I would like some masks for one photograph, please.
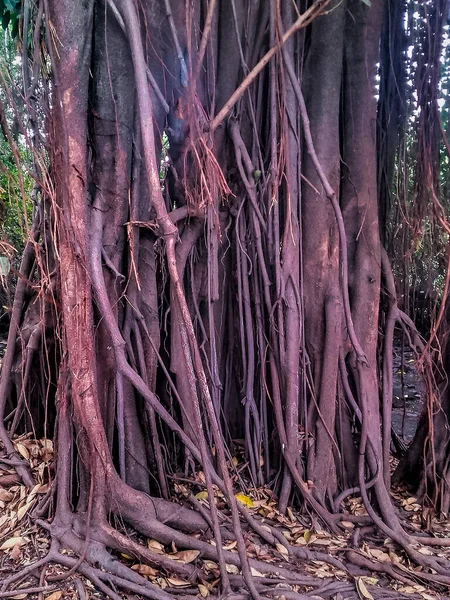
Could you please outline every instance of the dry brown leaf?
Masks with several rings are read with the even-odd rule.
[[[234,574],[239,574],[239,568],[235,565],[226,563],[226,569],[227,573]]]
[[[311,541],[311,544],[324,546],[328,546],[331,544],[331,540],[330,539],[322,538],[318,538]]]
[[[358,576],[355,580],[357,590],[361,600],[374,600],[372,595],[368,590],[362,578]]]
[[[198,584],[198,587],[200,595],[204,598],[206,598],[209,594],[209,590],[204,585],[200,584]]]
[[[218,565],[216,562],[209,560],[204,560],[203,563],[206,569],[210,571],[213,571],[218,570]]]
[[[17,518],[19,522],[30,509],[34,504],[35,503],[35,499],[33,498],[23,506],[17,510]]]
[[[371,585],[375,585],[378,583],[379,579],[374,577],[363,576],[361,578],[365,584]]]
[[[237,541],[233,541],[222,548],[225,550],[231,550],[235,548],[237,544]]]
[[[6,550],[12,548],[17,545],[20,546],[24,545],[29,541],[28,538],[22,537],[12,537],[3,542],[4,543],[0,546],[0,550]]]
[[[254,568],[252,567],[250,567],[251,573],[252,576],[257,577],[264,577],[264,575]]]
[[[150,538],[147,542],[147,547],[154,552],[159,554],[163,554],[164,552],[164,546],[155,540],[151,539]]]
[[[429,550],[429,549],[425,547],[422,547],[418,549],[418,552],[424,555],[433,555],[433,552]]]
[[[140,564],[136,564],[131,567],[132,570],[136,571],[140,574],[144,576],[151,577],[156,577],[158,573],[157,571],[148,565]]]
[[[46,597],[46,600],[59,600],[63,594],[63,592],[61,591],[56,591]]]
[[[9,502],[12,500],[13,496],[13,494],[9,491],[2,487],[0,487],[0,501],[5,502]]]
[[[176,587],[188,587],[190,586],[190,582],[181,579],[176,577],[169,577],[171,578],[167,578],[168,583],[173,586]]]
[[[10,559],[11,559],[14,561],[18,561],[20,558],[22,554],[20,547],[20,545],[15,545],[12,549],[9,555]]]
[[[406,594],[415,594],[416,592],[415,586],[409,585],[405,586],[403,586],[399,588],[398,589],[399,592]]]
[[[181,551],[174,554],[172,556],[174,559],[188,564],[189,563],[193,562],[200,554],[200,552],[196,550],[184,550],[186,551]]]
[[[283,545],[279,543],[278,542],[275,546],[278,552],[282,555],[285,560],[289,561],[289,553],[287,548]]]
[[[29,460],[29,452],[27,448],[22,444],[21,443],[17,443],[16,445],[16,449],[19,453],[24,459]]]
[[[381,550],[377,549],[370,549],[370,556],[374,557],[375,558],[380,562],[391,562],[389,555]]]

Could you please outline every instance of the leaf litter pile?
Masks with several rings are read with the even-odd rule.
[[[290,556],[285,546],[279,542],[273,547],[263,543],[260,538],[248,530],[245,537],[248,556],[272,566],[270,574],[263,574],[252,566],[252,574],[266,596],[288,600],[295,599],[369,600],[402,598],[436,600],[447,598],[445,589],[427,586],[426,575],[419,567],[413,565],[391,540],[382,538],[374,528],[358,526],[350,520],[354,515],[360,522],[366,513],[359,496],[351,498],[345,503],[350,519],[342,522],[343,534],[335,535],[323,530],[317,521],[307,519],[289,507],[284,516],[277,511],[277,500],[268,488],[248,488],[240,475],[236,482],[244,489],[235,496],[266,528],[276,528],[289,544],[299,550],[297,557]],[[36,440],[27,434],[16,438],[14,444],[17,451],[29,464],[37,483],[30,491],[22,484],[8,458],[0,450],[0,583],[17,574],[15,586],[0,584],[0,598],[51,600],[70,599],[107,598],[90,581],[78,573],[68,572],[65,578],[63,567],[51,564],[34,570],[30,567],[49,552],[50,539],[39,518],[45,515],[52,515],[54,492],[52,480],[53,444],[49,439]],[[204,598],[218,596],[220,573],[218,563],[203,558],[198,550],[178,549],[175,545],[165,546],[155,540],[144,539],[122,523],[113,523],[129,537],[147,545],[153,552],[196,567],[198,576],[195,583],[165,573],[148,564],[143,564],[126,554],[117,554],[116,558],[175,598],[193,597]],[[413,532],[429,530],[437,537],[450,537],[450,522],[437,520],[403,489],[396,489],[393,494],[398,510]],[[201,470],[193,481],[173,476],[173,497],[176,502],[193,505],[207,515],[209,500]],[[220,490],[216,489],[214,501],[220,510],[222,526],[226,529],[228,519],[226,502]],[[450,559],[450,548],[421,548],[422,553]],[[242,578],[239,566],[226,564],[230,579],[239,582]],[[232,553],[237,552],[236,543],[231,533],[223,548]],[[139,595],[128,595],[118,591],[118,597],[139,599]],[[203,532],[193,535],[215,544]],[[239,467],[239,460],[233,458],[234,467]]]

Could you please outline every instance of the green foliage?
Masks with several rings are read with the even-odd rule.
[[[20,253],[23,249],[26,236],[27,224],[31,224],[32,210],[31,203],[29,199],[33,184],[32,178],[23,171],[22,174],[25,196],[25,200],[22,196],[19,180],[19,176],[15,162],[7,142],[3,137],[0,142],[0,228],[1,236]],[[29,161],[25,155],[22,155],[22,164],[27,164]]]
[[[2,24],[3,29],[10,28],[11,34],[13,38],[17,38],[19,31],[19,21],[21,10],[21,0],[0,0],[0,16]]]

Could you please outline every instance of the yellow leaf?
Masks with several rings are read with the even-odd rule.
[[[361,600],[374,600],[372,594],[368,591],[366,586],[362,578],[358,576],[355,580],[358,593],[359,597],[360,595]]]
[[[185,563],[190,563],[192,562],[199,556],[200,552],[196,550],[184,550],[186,551],[181,551],[171,556],[174,558],[174,559]]]
[[[63,592],[61,591],[58,591],[54,592],[45,598],[47,599],[45,600],[59,600],[63,594]]]
[[[128,560],[133,560],[132,557],[124,553],[120,553],[120,555],[124,558]]]
[[[236,493],[236,499],[243,505],[249,507],[254,507],[254,503],[253,502],[250,498],[242,493],[238,493],[237,495]]]
[[[12,548],[17,545],[21,546],[26,544],[28,540],[27,538],[21,537],[13,537],[8,539],[0,546],[0,550],[6,550],[10,548]]]
[[[209,595],[209,591],[208,590],[204,585],[200,584],[198,584],[198,588],[201,596],[204,598],[205,598]]]
[[[317,536],[307,529],[304,533],[303,536],[307,544],[308,544],[315,540]]]
[[[236,466],[239,464],[238,458],[237,460],[237,457],[234,456],[232,459],[232,461],[235,467]]]
[[[206,491],[202,491],[202,492],[197,493],[195,497],[199,500],[207,500],[208,498],[208,492]]]

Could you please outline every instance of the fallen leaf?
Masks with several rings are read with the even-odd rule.
[[[254,568],[252,567],[250,567],[251,573],[252,576],[257,577],[264,577],[264,575]]]
[[[63,594],[63,592],[61,591],[58,591],[54,592],[45,598],[47,599],[45,600],[59,600]]]
[[[12,549],[9,556],[13,561],[16,561],[20,559],[22,553],[21,552],[20,545],[17,545],[12,548]]]
[[[204,585],[200,584],[198,584],[198,587],[200,595],[204,598],[206,598],[209,594],[209,590]]]
[[[319,538],[312,540],[311,544],[317,545],[328,546],[331,544],[331,540],[326,538]]]
[[[147,542],[147,547],[154,552],[159,554],[163,554],[164,552],[164,546],[155,540],[151,539],[150,538]]]
[[[207,500],[208,498],[208,492],[206,491],[202,491],[195,495],[196,499],[201,500]]]
[[[169,584],[175,587],[188,587],[190,586],[190,582],[174,577],[170,577],[172,578],[166,578],[169,583]]]
[[[234,574],[239,574],[239,568],[235,565],[226,563],[226,569],[227,573]]]
[[[242,505],[249,507],[254,507],[254,503],[253,502],[249,497],[242,493],[238,493],[235,497]]]
[[[363,576],[361,578],[365,584],[371,585],[375,585],[379,582],[378,578],[373,577]]]
[[[4,488],[2,487],[0,487],[0,501],[5,502],[9,502],[12,500],[13,496],[13,494]]]
[[[425,547],[422,547],[418,549],[418,552],[424,555],[433,555],[433,552],[429,550],[429,549]]]
[[[315,540],[317,536],[314,534],[308,529],[304,531],[303,537],[307,544],[308,544]]]
[[[174,554],[172,556],[174,559],[188,564],[189,563],[193,562],[200,554],[200,552],[196,550],[184,550],[186,551],[181,551]]]
[[[366,586],[362,578],[358,576],[355,580],[358,593],[358,594],[362,600],[374,600],[372,594],[368,591]]]
[[[20,546],[25,545],[28,541],[28,539],[24,537],[13,537],[8,539],[0,546],[0,550],[6,550],[10,548],[12,548],[17,545]]]
[[[278,542],[275,546],[279,553],[283,555],[283,556],[287,561],[289,558],[289,553],[287,548],[283,545],[279,543]]]
[[[18,443],[16,444],[16,448],[19,453],[24,459],[29,460],[29,453],[28,449],[22,444]]]
[[[148,565],[140,564],[136,564],[131,567],[132,570],[136,571],[143,576],[154,577],[159,573],[157,571]]]
[[[18,521],[20,521],[29,510],[34,504],[35,503],[35,499],[33,498],[27,503],[25,505],[18,509],[17,514]]]
[[[208,571],[213,571],[218,570],[218,564],[213,561],[209,560],[205,560],[204,562],[203,560],[203,564]]]
[[[231,542],[225,546],[223,546],[223,549],[226,550],[231,550],[235,548],[237,544],[237,541],[233,541]]]

